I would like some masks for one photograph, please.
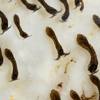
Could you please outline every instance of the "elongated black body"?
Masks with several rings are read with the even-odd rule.
[[[80,34],[78,34],[77,37],[77,42],[81,47],[85,49],[90,53],[91,57],[91,58],[90,62],[88,66],[88,70],[92,73],[95,73],[97,69],[98,63],[98,61],[96,53],[94,49],[88,41],[86,37],[84,35]]]
[[[30,36],[25,32],[23,31],[20,25],[20,21],[19,16],[15,14],[14,17],[14,22],[19,31],[21,37],[22,36],[24,38],[26,38]]]
[[[100,28],[100,17],[96,15],[93,15],[93,20],[96,25]]]
[[[73,100],[81,100],[79,96],[76,91],[72,90],[70,90],[70,95]]]
[[[69,6],[67,0],[60,0],[63,4],[65,8],[65,11],[63,15],[62,16],[62,20],[65,21],[66,21],[69,16]]]
[[[57,60],[63,55],[69,55],[71,53],[64,53],[63,49],[56,36],[54,30],[53,32],[52,28],[48,27],[46,27],[46,33],[53,41],[57,50],[58,54],[58,56],[56,60]]]
[[[78,6],[82,6],[80,8],[81,12],[84,8],[84,5],[83,0],[75,0],[75,5],[77,9]]]
[[[27,8],[30,10],[35,11],[39,10],[40,8],[41,7],[38,8],[36,4],[31,4],[26,1],[28,0],[21,0],[22,2],[26,7]]]
[[[52,88],[50,95],[50,99],[53,100],[61,100],[61,98],[59,92],[53,89]]]
[[[62,12],[60,11],[62,10],[58,11],[54,8],[48,5],[45,1],[46,0],[38,0],[42,5],[49,14],[52,14],[52,17],[56,15],[57,13]]]
[[[1,47],[0,50],[0,67],[3,63],[3,57]]]
[[[2,31],[4,31],[0,34],[2,34],[10,28],[12,26],[8,27],[8,20],[5,14],[1,11],[0,12],[1,24]]]
[[[98,88],[99,94],[99,100],[100,100],[100,79],[96,76],[92,74],[90,75],[90,79],[94,85]]]
[[[12,80],[12,81],[17,80],[18,76],[18,73],[17,64],[12,52],[11,51],[11,50],[6,48],[5,51],[5,55],[11,62],[13,67],[12,78],[11,76]]]

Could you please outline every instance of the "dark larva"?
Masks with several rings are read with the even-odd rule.
[[[62,55],[66,55],[64,56],[71,54],[69,53],[64,53],[63,49],[56,36],[54,30],[53,32],[52,28],[48,27],[46,27],[46,33],[53,41],[57,50],[58,54],[58,56],[56,60],[58,60]]]
[[[90,79],[94,85],[98,88],[99,94],[99,100],[100,100],[100,79],[96,76],[92,74],[90,75]]]
[[[76,91],[72,90],[70,90],[70,95],[73,100],[81,100],[79,96]]]
[[[100,28],[100,17],[96,15],[93,15],[93,20],[96,25]]]
[[[50,95],[50,99],[53,100],[61,100],[59,92],[53,89],[52,88]]]
[[[54,8],[48,5],[45,1],[46,0],[38,0],[42,5],[48,13],[52,15],[53,18],[56,14],[61,12],[63,10],[58,11]]]
[[[67,0],[60,0],[63,4],[65,8],[65,11],[63,15],[62,16],[62,21],[66,21],[69,16],[69,6]]]
[[[11,76],[12,80],[12,81],[17,80],[18,76],[18,72],[17,65],[16,61],[11,51],[11,50],[6,48],[5,51],[5,55],[11,62],[13,67],[12,78]]]
[[[97,69],[98,63],[98,61],[96,53],[94,49],[89,43],[87,39],[84,35],[80,34],[78,34],[77,37],[77,42],[81,47],[85,49],[90,53],[91,57],[91,58],[90,62],[88,66],[88,70],[92,73],[95,73]]]
[[[38,8],[36,4],[31,4],[26,1],[28,0],[21,0],[22,2],[26,7],[27,8],[30,10],[35,11],[39,10],[40,8],[41,7]]]
[[[19,31],[21,37],[22,36],[24,38],[26,38],[30,36],[25,32],[23,31],[20,25],[20,21],[19,16],[15,14],[14,17],[14,22]]]
[[[1,11],[0,12],[0,16],[2,23],[1,22],[1,27],[3,31],[1,34],[2,34],[10,28],[12,28],[10,27],[12,26],[8,27],[8,20],[5,14]]]

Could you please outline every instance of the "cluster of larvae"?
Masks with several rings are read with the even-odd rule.
[[[100,100],[100,79],[95,75],[94,74],[98,72],[97,69],[98,65],[98,61],[96,53],[92,45],[91,45],[86,37],[87,36],[85,36],[81,34],[77,34],[77,36],[76,40],[78,45],[84,49],[87,50],[91,57],[90,62],[88,66],[88,71],[90,72],[89,77],[92,83],[97,87],[99,94],[99,99],[97,100]],[[64,52],[63,48],[59,42],[59,41],[54,31],[51,27],[47,26],[45,30],[46,33],[49,38],[51,38],[57,51],[58,56],[57,56],[56,60],[59,60],[61,56],[66,56],[70,54],[70,52]],[[18,70],[16,61],[14,56],[11,50],[7,48],[5,48],[4,52],[6,57],[7,57],[9,61],[11,61],[13,68],[11,79],[13,81],[17,80],[18,78]],[[14,24],[15,24],[18,30],[21,37],[25,39],[25,38],[30,37],[22,28],[20,24],[20,19],[18,15],[16,13],[13,17]],[[13,26],[8,26],[8,20],[5,14],[0,10],[1,26],[2,31],[1,35],[5,33],[5,32]],[[46,11],[54,17],[56,14],[61,12],[62,10],[59,11],[52,7],[48,4],[47,4],[45,0],[38,0],[39,3],[44,7]],[[70,90],[70,95],[73,100],[89,100],[91,99],[96,95],[92,95],[91,97],[86,97],[84,93],[82,93],[84,94],[80,97],[76,91],[72,90]],[[62,16],[62,21],[66,21],[69,16],[70,11],[69,10],[69,6],[67,0],[59,0],[64,6],[65,7],[65,11],[63,15]],[[21,2],[25,5],[27,9],[34,11],[36,11],[40,9],[42,7],[37,7],[37,5],[35,4],[31,4],[27,1],[25,0],[21,0]],[[61,100],[60,94],[57,90],[53,89],[52,88],[50,95],[51,100]],[[81,12],[84,8],[84,4],[82,0],[74,0],[76,8],[80,6],[80,10]],[[96,25],[100,28],[100,18],[99,16],[94,14],[93,16],[93,20]],[[0,67],[3,63],[3,57],[1,47],[0,50]],[[59,86],[62,87],[61,83]]]

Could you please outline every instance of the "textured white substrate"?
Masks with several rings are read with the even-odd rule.
[[[90,82],[89,77],[88,78],[89,72],[87,71],[87,67],[88,65],[90,60],[90,56],[87,51],[86,51],[77,45],[76,41],[76,37],[78,33],[81,33],[85,35],[93,46],[94,47],[98,57],[99,62],[100,60],[100,29],[94,24],[92,20],[92,15],[97,13],[100,17],[100,0],[84,0],[85,9],[81,12],[80,13],[79,9],[75,9],[74,0],[68,0],[70,7],[70,11],[71,9],[70,15],[68,19],[64,24],[59,21],[63,12],[58,14],[57,16],[52,19],[48,18],[52,15],[50,15],[45,11],[43,7],[38,11],[34,12],[31,11],[25,8],[25,6],[19,1],[21,0],[12,0],[12,2],[8,3],[8,0],[0,0],[0,10],[1,10],[6,14],[8,19],[9,19],[9,25],[12,25],[11,29],[4,33],[6,34],[0,36],[0,46],[2,49],[4,58],[4,62],[3,66],[0,67],[0,100],[50,100],[49,96],[51,89],[57,89],[57,84],[60,82],[64,82],[63,87],[60,91],[61,97],[62,100],[71,100],[69,93],[70,89],[72,89],[76,91],[81,95],[83,90],[85,91],[86,96],[90,96],[94,93],[96,92],[98,97],[97,88]],[[66,52],[71,52],[70,56],[63,57],[58,61],[53,60],[57,57],[57,55],[56,50],[54,46],[52,41],[46,36],[45,31],[46,26],[49,26],[53,28],[61,44]],[[11,80],[12,66],[8,59],[4,56],[4,49],[7,48],[11,49],[14,55],[17,62],[19,72],[19,76],[17,81],[11,82],[9,81]],[[22,39],[19,35],[18,31],[15,25],[14,26],[13,18],[14,14],[18,14],[21,20],[21,25],[24,31],[25,31],[32,36],[26,39]],[[64,7],[63,6],[59,1],[60,0],[46,0],[48,3],[57,9],[59,10]],[[72,58],[77,62],[75,63],[70,63],[68,67],[67,68],[67,72],[68,73],[64,74],[64,70],[66,65],[70,60]],[[40,4],[36,1],[38,0],[30,0],[30,2],[34,2],[40,6]],[[100,71],[96,74],[100,77]],[[98,69],[100,69],[100,65],[99,64]],[[1,28],[0,32],[2,32]]]

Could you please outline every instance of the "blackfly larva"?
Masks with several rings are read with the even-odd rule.
[[[72,90],[70,90],[70,95],[73,100],[81,100],[79,96],[76,91]]]
[[[48,27],[46,27],[46,33],[53,41],[57,50],[58,54],[58,56],[56,60],[58,60],[61,56],[66,55],[64,56],[71,54],[69,53],[64,53],[64,51],[56,36],[55,33],[52,28]]]
[[[57,11],[57,10],[46,3],[45,0],[38,0],[42,5],[48,13],[52,15],[53,18],[56,14],[61,12],[63,10]]]
[[[3,31],[1,34],[2,34],[8,30],[8,29],[12,27],[10,26],[8,26],[8,20],[5,14],[1,11],[0,12],[1,23],[1,27]]]
[[[97,71],[98,61],[96,53],[94,49],[91,44],[90,44],[85,36],[81,34],[78,34],[77,37],[77,42],[81,47],[85,49],[90,53],[91,57],[91,58],[90,62],[88,66],[88,70],[92,73],[98,72]]]
[[[17,64],[12,52],[11,51],[11,50],[6,48],[5,51],[5,55],[11,62],[13,67],[12,78],[11,76],[12,80],[12,81],[17,80],[18,76],[18,73]]]
[[[41,7],[38,8],[36,4],[31,4],[27,2],[29,1],[25,0],[21,0],[21,1],[26,7],[27,8],[30,10],[35,11],[39,10],[40,8]]]
[[[69,16],[69,6],[67,0],[60,0],[63,4],[65,8],[65,11],[63,15],[62,16],[62,21],[66,21]]]
[[[100,28],[100,17],[94,14],[93,16],[93,20],[96,25]]]
[[[52,89],[50,95],[50,99],[53,100],[61,100],[61,98],[59,92],[54,89]]]
[[[99,94],[99,100],[100,100],[100,79],[96,76],[92,74],[91,73],[90,78],[91,82],[98,88]]]
[[[22,36],[24,38],[30,37],[29,36],[27,33],[23,31],[20,25],[20,20],[18,15],[16,13],[14,16],[14,22],[19,31],[21,37]]]

